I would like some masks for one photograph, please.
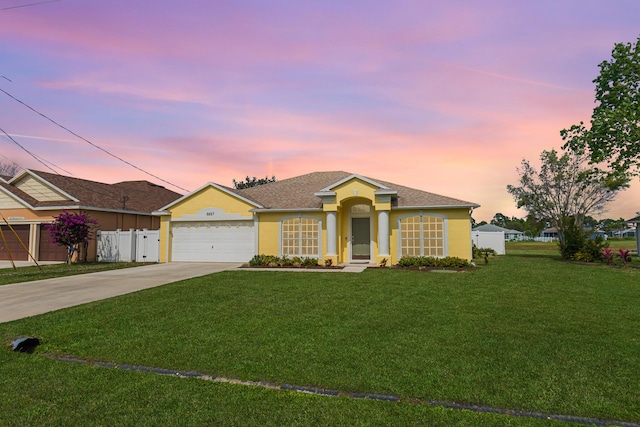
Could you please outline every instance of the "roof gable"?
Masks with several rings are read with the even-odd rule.
[[[175,200],[159,209],[159,211],[166,211],[170,210],[183,203],[187,200],[205,192],[209,189],[213,188],[241,201],[249,204],[255,208],[262,208],[262,206],[254,201],[247,198],[233,191],[229,188],[210,182],[197,189]]]
[[[25,200],[24,193],[21,198],[17,193],[20,191],[14,191],[17,189],[12,189],[10,186],[3,182],[0,182],[0,208],[5,209],[12,209],[17,208],[30,207],[28,202]]]
[[[27,194],[37,201],[40,202],[47,202],[65,200],[78,201],[78,200],[64,191],[47,181],[43,179],[34,173],[28,170],[24,170],[24,171],[12,179],[10,180],[10,184]]]
[[[380,189],[386,190],[390,190],[390,188],[384,185],[369,178],[356,174],[352,174],[348,176],[319,191],[320,192],[327,192],[332,191],[343,184],[355,179],[366,182],[371,185]]]

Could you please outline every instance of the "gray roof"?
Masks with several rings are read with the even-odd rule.
[[[523,232],[516,230],[508,229],[494,225],[495,224],[486,224],[473,228],[473,231],[495,232],[504,232],[508,234],[524,234]]]
[[[314,194],[330,187],[343,180],[350,177],[360,177],[378,184],[381,188],[386,187],[398,193],[392,196],[392,207],[397,208],[420,207],[430,208],[439,207],[449,208],[458,207],[467,207],[472,208],[480,206],[471,202],[432,193],[343,171],[333,171],[329,172],[315,172],[249,188],[240,190],[233,189],[226,187],[229,191],[261,205],[266,209],[280,210],[293,209],[322,209],[322,199]]]

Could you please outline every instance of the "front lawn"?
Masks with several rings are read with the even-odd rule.
[[[119,262],[115,263],[95,262],[79,263],[68,264],[64,263],[46,264],[38,266],[35,265],[31,266],[14,268],[0,268],[0,285],[10,284],[38,280],[82,274],[118,269],[137,267],[145,264],[140,262]]]
[[[7,345],[0,355],[0,425],[45,422],[51,424],[156,424],[294,425],[324,424],[343,425],[560,425],[552,421],[459,411],[409,403],[414,399],[476,404],[498,408],[640,422],[640,320],[639,270],[565,263],[551,256],[499,256],[473,272],[443,274],[375,269],[359,274],[296,273],[244,271],[225,272],[0,325],[0,338],[5,344],[20,336],[34,335],[43,340],[35,355],[13,354]],[[314,396],[73,364],[46,359],[40,353],[69,354],[79,358],[197,372],[230,378],[328,388],[345,392],[397,395],[404,400],[398,403]]]

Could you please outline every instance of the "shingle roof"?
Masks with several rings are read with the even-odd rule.
[[[333,171],[331,172],[315,172],[242,190],[228,189],[232,192],[255,202],[267,209],[322,209],[322,199],[314,194],[346,178],[359,175],[343,171]],[[367,177],[362,177],[397,191],[397,196],[393,196],[393,207],[397,208],[408,207],[477,207],[477,204],[408,187]]]
[[[47,207],[58,208],[72,206],[79,206],[85,208],[89,208],[150,213],[180,197],[182,195],[147,181],[126,181],[114,184],[109,184],[32,170],[30,172],[78,200],[66,198],[54,201],[38,201],[24,192],[10,184],[0,183],[1,186],[34,207]]]
[[[514,234],[524,234],[523,232],[516,230],[508,229],[494,225],[495,224],[483,224],[485,225],[478,226],[474,228],[473,227],[473,231],[495,232],[502,232]]]

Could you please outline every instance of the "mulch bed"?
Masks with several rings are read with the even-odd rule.
[[[247,265],[240,268],[247,268],[252,269],[250,268],[263,269],[309,269],[324,270],[333,269],[337,270],[345,268],[341,266],[330,266],[328,267],[319,265],[317,266],[260,266],[253,266]]]
[[[465,267],[455,268],[433,267],[403,267],[396,265],[392,266],[386,267],[369,267],[367,268],[380,269],[387,269],[399,271],[407,271],[430,272],[437,271],[456,272],[466,272],[473,271],[477,269],[477,267]]]

